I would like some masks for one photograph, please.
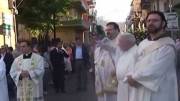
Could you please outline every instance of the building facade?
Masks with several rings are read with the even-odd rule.
[[[75,37],[79,37],[84,41],[88,41],[89,34],[89,30],[91,23],[90,14],[89,10],[91,9],[91,5],[93,5],[93,0],[70,0],[71,2],[69,9],[67,10],[65,14],[61,14],[61,13],[57,15],[57,19],[59,19],[55,26],[55,31],[49,33],[50,40],[51,39],[55,38],[60,38],[62,40],[66,43],[74,42],[75,41]],[[33,33],[30,32],[26,30],[24,26],[20,24],[18,24],[18,36],[21,38],[31,39],[33,36],[34,38]]]
[[[65,42],[70,43],[68,42],[73,42],[75,41],[75,37],[80,37],[84,42],[88,41],[89,33],[90,26],[92,21],[91,22],[91,17],[90,12],[91,6],[93,3],[93,1],[91,0],[72,0],[71,8],[65,13],[67,14],[59,17],[60,21],[57,27],[56,35],[60,38]]]
[[[14,12],[13,14],[14,10],[13,7],[12,3],[13,5],[13,0],[0,0],[0,46],[6,44],[9,46],[15,47],[16,37],[14,29],[15,25],[14,27]]]

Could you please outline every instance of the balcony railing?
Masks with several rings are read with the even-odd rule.
[[[82,4],[81,0],[76,0],[74,1],[73,1],[71,5],[72,7],[77,9],[78,11],[82,12],[86,12],[86,7]]]
[[[57,25],[60,27],[80,27],[87,28],[88,30],[89,26],[89,22],[85,21],[81,19],[71,19],[73,20],[60,21],[61,22]]]

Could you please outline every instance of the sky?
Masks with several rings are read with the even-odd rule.
[[[109,21],[124,22],[129,14],[130,10],[130,5],[132,0],[96,0],[96,7],[97,13],[97,17],[103,17],[104,20]]]

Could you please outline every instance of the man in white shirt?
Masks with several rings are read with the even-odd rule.
[[[75,71],[77,78],[77,90],[80,91],[86,91],[87,87],[87,77],[88,65],[90,64],[89,61],[89,53],[86,46],[83,44],[81,39],[79,38],[81,37],[76,37],[76,44],[74,48],[73,46],[72,56],[73,54],[73,62]]]

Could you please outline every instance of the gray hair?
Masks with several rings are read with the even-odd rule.
[[[116,41],[118,41],[120,37],[126,38],[130,43],[135,44],[136,43],[136,39],[134,35],[130,33],[126,32],[122,32],[124,33],[118,34],[117,38],[118,40]]]

